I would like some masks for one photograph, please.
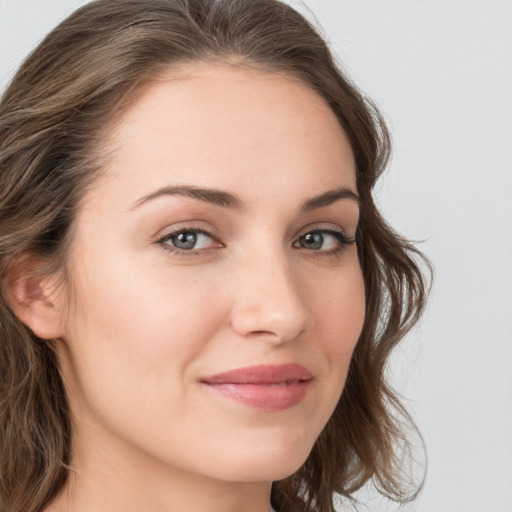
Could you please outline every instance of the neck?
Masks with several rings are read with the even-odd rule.
[[[189,471],[185,468],[176,468],[128,446],[120,439],[112,436],[107,440],[104,435],[91,434],[74,442],[72,468],[63,490],[44,512],[77,512],[85,510],[89,512],[179,512],[185,511],[190,512],[269,512],[271,482],[227,482]]]

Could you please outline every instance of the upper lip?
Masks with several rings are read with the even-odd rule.
[[[312,375],[310,371],[302,365],[296,364],[283,364],[281,365],[258,365],[231,370],[226,372],[201,379],[201,381],[210,384],[277,384],[296,381],[307,381],[312,379]]]

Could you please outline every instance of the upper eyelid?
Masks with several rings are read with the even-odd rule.
[[[156,236],[153,240],[157,243],[164,244],[166,239],[182,232],[190,231],[200,233],[205,235],[211,237],[213,241],[225,247],[225,245],[220,236],[216,234],[216,230],[207,229],[193,224],[187,225],[186,224],[182,226],[177,226],[166,230],[161,234]],[[345,237],[348,241],[353,242],[356,240],[357,230],[353,236],[349,235],[346,230],[337,224],[329,223],[315,223],[306,226],[296,234],[294,236],[292,240],[292,245],[303,236],[312,232],[325,232],[338,233]],[[176,248],[176,251],[182,251],[183,253],[190,252],[192,253],[194,250],[187,251]],[[209,249],[200,249],[197,251],[205,251]]]
[[[185,225],[181,225],[165,228],[157,233],[153,238],[154,241],[159,241],[179,233],[189,231],[201,233],[211,237],[212,238],[220,243],[220,237],[216,230],[210,228],[206,228],[193,223],[189,224],[183,223]]]
[[[293,244],[297,243],[301,238],[309,233],[326,233],[336,239],[342,245],[354,244],[357,240],[356,235],[352,236],[348,235],[344,230],[339,230],[327,228],[322,228],[318,229],[311,229],[306,231],[301,235],[294,240]]]
[[[158,236],[152,242],[161,246],[168,251],[179,257],[190,257],[216,249],[223,248],[224,244],[216,237],[211,233],[203,228],[191,227],[182,227],[184,228],[173,229],[169,230]],[[199,249],[181,249],[167,242],[167,240],[176,235],[183,232],[187,232],[188,231],[196,232],[208,236],[216,244],[220,244],[220,247],[211,247]]]
[[[355,238],[357,232],[357,228],[355,229],[353,237],[350,234],[350,230],[347,230],[338,224],[332,223],[319,222],[321,223],[314,223],[307,226],[300,230],[296,236],[300,237],[310,232],[321,231],[332,232],[336,232],[344,235],[348,238]]]
[[[196,224],[193,221],[189,224],[188,222],[180,223],[176,226],[165,228],[159,231],[158,234],[153,237],[155,239],[159,239],[178,233],[188,231],[196,231],[207,235],[220,241],[220,235],[216,229],[203,227]],[[329,222],[315,222],[304,227],[297,232],[293,237],[299,237],[312,231],[330,231],[339,232],[349,236],[348,230],[337,224]],[[357,233],[357,227],[354,232]]]

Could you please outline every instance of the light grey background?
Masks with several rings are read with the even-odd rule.
[[[391,374],[399,390],[409,399],[409,405],[425,437],[429,456],[429,468],[424,491],[417,501],[402,510],[421,512],[512,512],[512,200],[512,1],[488,0],[305,0],[352,78],[380,105],[391,127],[396,147],[388,174],[378,188],[379,203],[391,223],[409,238],[424,241],[420,246],[435,263],[436,277],[429,309],[419,328],[407,339],[392,361]],[[0,0],[0,90],[32,47],[64,16],[85,2],[77,0]],[[397,506],[374,499],[369,510],[397,510]],[[297,0],[289,1],[305,13]]]

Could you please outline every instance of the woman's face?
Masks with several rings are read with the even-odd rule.
[[[110,160],[93,188],[87,192],[76,220],[74,244],[67,263],[72,282],[64,299],[69,307],[62,319],[62,340],[57,347],[75,421],[75,463],[99,450],[103,458],[144,462],[133,468],[154,465],[228,481],[272,481],[289,475],[301,466],[340,399],[352,353],[362,329],[365,303],[363,281],[354,239],[358,222],[354,157],[346,137],[325,101],[311,89],[280,75],[203,64],[185,67],[151,85],[113,127],[106,144]]]

